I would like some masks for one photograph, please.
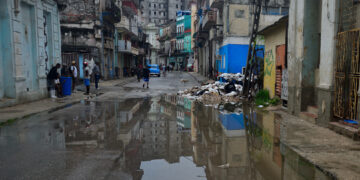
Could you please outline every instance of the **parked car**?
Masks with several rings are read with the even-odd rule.
[[[159,65],[155,64],[151,64],[149,65],[150,69],[150,75],[155,75],[159,77],[160,77],[160,70]]]

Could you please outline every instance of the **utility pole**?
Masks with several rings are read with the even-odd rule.
[[[251,99],[254,88],[253,85],[253,81],[255,81],[254,74],[252,66],[254,62],[255,60],[256,62],[255,56],[256,58],[256,43],[255,41],[257,36],[261,12],[262,0],[253,0],[254,7],[253,12],[254,15],[253,20],[252,28],[249,45],[247,61],[245,73],[245,76],[243,82],[244,82],[243,95]]]

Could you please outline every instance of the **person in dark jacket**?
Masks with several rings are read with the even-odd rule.
[[[58,95],[60,98],[61,94],[61,88],[59,79],[60,77],[60,73],[59,75],[58,70],[59,68],[60,70],[61,66],[58,62],[55,66],[50,69],[48,76],[47,74],[47,78],[49,85],[51,98],[56,98],[56,91]]]
[[[143,84],[143,88],[145,88],[145,83],[146,85],[146,87],[149,88],[149,81],[150,75],[150,71],[148,67],[145,67],[143,70],[143,77],[144,83]]]

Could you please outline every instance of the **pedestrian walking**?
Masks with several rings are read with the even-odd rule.
[[[101,76],[100,69],[98,63],[95,63],[95,65],[93,69],[93,72],[95,76],[95,87],[98,91],[100,89],[99,86],[100,74]]]
[[[143,70],[143,77],[144,83],[143,84],[143,88],[145,88],[145,83],[146,85],[146,87],[149,88],[149,83],[150,75],[150,71],[148,67],[146,66]]]
[[[86,88],[86,93],[83,94],[88,95],[90,94],[90,69],[87,62],[85,62],[83,63],[84,71],[84,84]]]
[[[60,98],[61,94],[60,84],[59,77],[60,79],[60,74],[58,73],[58,69],[62,68],[60,67],[62,66],[58,63],[57,62],[56,66],[52,67],[48,75],[47,74],[48,83],[50,88],[50,92],[51,98],[56,98],[56,91],[58,95]]]
[[[75,89],[75,86],[77,82],[77,75],[78,71],[76,66],[76,62],[74,61],[72,61],[72,65],[70,67],[71,74],[72,80],[72,90],[74,93]]]
[[[141,69],[139,65],[136,71],[137,75],[137,79],[139,83],[140,82],[142,69]]]

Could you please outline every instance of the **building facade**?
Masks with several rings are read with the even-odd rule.
[[[154,24],[156,23],[149,23],[149,24],[144,27],[143,26],[144,33],[147,36],[146,41],[150,45],[149,50],[150,48],[149,52],[146,57],[147,63],[154,64],[159,64],[158,53],[158,52],[160,48],[160,42],[158,41],[158,37],[159,27]]]
[[[191,12],[189,11],[178,11],[176,22],[176,50],[174,54],[172,55],[176,58],[173,59],[176,59],[175,68],[179,70],[183,70],[186,69],[189,61],[191,62],[192,56],[191,41],[192,43],[191,30]]]
[[[53,65],[61,62],[61,51],[59,14],[57,1],[49,0],[20,0],[16,1],[8,0],[2,0],[0,3],[0,27],[1,25],[0,39],[0,99],[6,99],[0,106],[7,106],[36,100],[47,97],[48,93],[47,88],[47,74]]]
[[[65,64],[70,64],[72,60],[77,62],[76,63],[80,72],[80,78],[83,78],[83,62],[93,60],[100,65],[102,76],[106,79],[111,79],[116,77],[115,66],[115,53],[114,49],[115,45],[114,41],[115,33],[115,23],[119,22],[121,17],[121,11],[119,7],[119,1],[111,0],[104,0],[88,2],[84,0],[83,1],[69,2],[65,2],[65,7],[61,12],[62,54],[62,62]]]
[[[246,0],[238,1],[229,1],[227,2],[214,0],[210,1],[197,1],[198,17],[194,24],[196,31],[196,52],[198,59],[198,71],[203,75],[209,77],[215,77],[222,73],[243,73],[245,69],[248,53],[253,16],[252,11],[254,7],[251,1]],[[275,22],[284,15],[288,13],[288,7],[289,1],[269,1],[269,2],[263,6],[259,24],[259,29]],[[260,59],[264,57],[264,53],[260,51],[264,49],[262,39],[257,39],[257,47],[258,51],[257,55]]]
[[[189,4],[188,3],[188,2],[183,0],[145,0],[140,2],[141,6],[140,11],[141,16],[140,17],[141,24],[145,26],[149,23],[154,23],[157,25],[161,25],[165,24],[169,21],[172,20],[176,21],[176,12],[181,10],[185,10],[185,5]]]

